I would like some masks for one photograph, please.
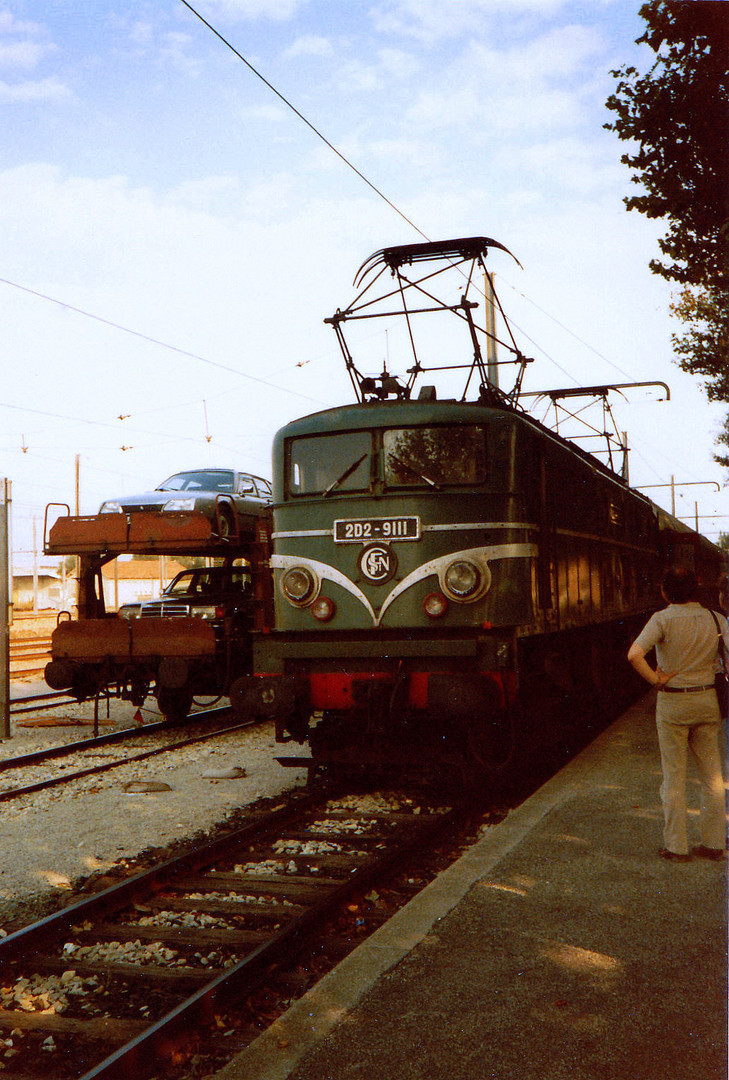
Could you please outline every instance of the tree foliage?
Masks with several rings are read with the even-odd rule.
[[[662,258],[650,261],[651,271],[682,286],[670,309],[686,329],[672,340],[682,369],[704,377],[710,400],[729,401],[729,51],[729,4],[712,0],[650,0],[639,9],[647,28],[636,43],[648,45],[656,56],[644,75],[631,65],[612,72],[618,84],[606,104],[616,117],[607,127],[632,146],[620,159],[634,171],[631,180],[643,189],[624,200],[628,209],[668,221],[667,233],[659,242]],[[729,419],[720,441],[729,446]],[[719,458],[727,466],[729,458]]]

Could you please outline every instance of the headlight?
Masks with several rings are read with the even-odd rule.
[[[315,598],[317,591],[317,582],[311,571],[305,567],[292,567],[285,572],[281,580],[281,589],[288,602],[298,606],[305,606]]]
[[[169,500],[163,507],[163,511],[191,511],[195,509],[195,497],[188,497],[186,498],[177,498]]]
[[[447,593],[456,599],[465,600],[477,593],[481,586],[482,580],[480,571],[476,564],[467,559],[459,559],[449,564],[444,572],[443,582]]]
[[[123,511],[121,504],[115,501],[109,501],[103,503],[100,509],[99,513],[122,513]]]
[[[196,607],[191,610],[192,615],[208,620],[213,620],[218,617],[219,609],[214,606],[202,606],[200,607]]]

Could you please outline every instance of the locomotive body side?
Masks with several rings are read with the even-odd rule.
[[[447,401],[425,400],[383,401],[337,408],[293,422],[279,432],[274,443],[274,502],[271,564],[274,577],[275,627],[254,637],[254,676],[235,683],[230,698],[240,711],[276,716],[278,740],[309,741],[315,760],[362,763],[456,761],[492,766],[509,755],[517,730],[529,741],[554,738],[551,727],[568,699],[605,696],[615,681],[617,655],[646,612],[658,606],[658,524],[652,505],[599,465],[517,410]]]

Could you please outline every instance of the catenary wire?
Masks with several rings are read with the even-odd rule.
[[[186,0],[181,0],[182,4],[222,42],[237,58],[241,60],[256,77],[260,80],[350,169],[374,192],[382,199],[409,225],[426,241],[431,239],[409,218],[344,155],[280,92],[209,22]]]
[[[153,344],[219,369],[239,376],[245,379],[317,404],[325,404],[318,399],[256,377],[231,366],[215,361],[130,328],[106,318],[84,310],[58,299],[5,278],[0,278],[0,284],[4,284],[57,305],[63,308]]]
[[[431,238],[371,181],[328,139],[259,71],[227,39],[186,0],[179,1],[223,44],[281,101],[348,167],[403,220],[409,225],[428,242]],[[545,315],[551,319],[621,374],[627,374],[573,333],[557,319],[545,312],[525,294],[519,293]],[[532,339],[517,323],[510,319],[513,326],[528,340],[539,349],[543,354],[557,369],[577,383],[575,378]],[[508,286],[518,292],[512,285]]]

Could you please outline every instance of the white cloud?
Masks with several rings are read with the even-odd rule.
[[[347,93],[364,94],[370,94],[380,89],[385,85],[382,71],[374,64],[358,59],[354,59],[342,63],[338,72],[338,83],[345,88]]]
[[[377,54],[383,71],[389,76],[393,76],[399,80],[410,79],[416,75],[422,66],[419,60],[412,54],[401,49],[389,48],[380,49]]]
[[[275,21],[281,21],[290,20],[308,0],[201,0],[195,5],[201,13],[207,17],[221,16],[233,19],[250,20],[264,19]]]
[[[19,20],[9,11],[0,12],[0,33],[7,33],[30,34],[37,33],[40,28],[38,24],[31,22]]]
[[[34,81],[24,81],[12,84],[0,81],[0,103],[8,103],[12,104],[46,100],[60,99],[69,95],[69,89],[65,84],[55,77],[49,77],[45,79]]]
[[[516,81],[519,85],[532,84],[538,80],[555,79],[564,80],[585,70],[601,47],[600,35],[588,26],[564,25],[507,50],[498,50],[493,47],[478,46],[473,52],[476,59],[480,52],[488,66],[489,78]]]
[[[48,51],[50,47],[31,41],[24,41],[11,43],[0,43],[0,67],[12,67],[33,68]]]
[[[567,26],[502,51],[481,41],[473,43],[453,61],[442,80],[449,88],[447,93],[429,86],[422,91],[408,112],[408,117],[418,126],[446,129],[471,128],[475,140],[480,141],[486,133],[520,137],[546,130],[558,132],[578,124],[584,112],[585,96],[592,87],[573,76],[590,70],[600,49],[599,37],[587,28]]]
[[[332,55],[334,51],[331,41],[326,37],[314,35],[306,35],[296,39],[293,44],[284,50],[283,56],[285,59],[300,56],[308,56],[327,57]]]
[[[155,36],[155,27],[149,22],[140,20],[133,23],[128,32],[130,40],[135,44],[146,47],[152,44]]]
[[[576,193],[585,198],[598,195],[609,187],[613,188],[619,175],[617,163],[611,167],[606,162],[606,156],[596,151],[596,146],[569,136],[547,141],[535,140],[522,147],[511,147],[507,153],[499,154],[500,165],[504,170],[509,169],[522,178],[528,177],[531,181],[534,199],[540,191],[543,198],[558,184],[565,193]]]
[[[280,123],[283,119],[288,119],[290,115],[287,109],[283,105],[269,104],[263,104],[253,106],[239,107],[236,112],[237,117],[253,120],[261,120],[267,123],[273,122]]]
[[[387,0],[373,9],[372,17],[376,28],[381,32],[390,34],[397,33],[403,36],[430,42],[452,38],[488,25],[495,15],[508,15],[516,18],[526,15],[546,16],[556,13],[569,0],[450,0],[446,3],[441,0]]]
[[[168,65],[181,72],[191,75],[198,75],[202,69],[202,62],[192,55],[191,44],[191,34],[176,32],[170,32],[163,35],[159,43],[158,61],[163,65]]]

